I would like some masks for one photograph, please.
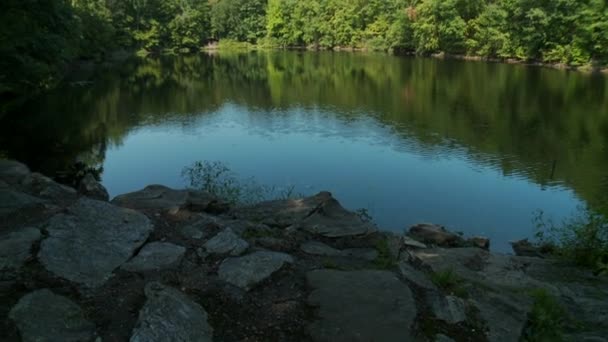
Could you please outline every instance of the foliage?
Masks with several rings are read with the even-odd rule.
[[[430,278],[433,283],[438,287],[443,290],[459,297],[467,297],[467,290],[463,287],[464,281],[462,278],[451,269],[432,273]]]
[[[376,241],[375,248],[378,253],[378,255],[374,261],[376,266],[381,269],[389,269],[393,268],[396,264],[396,260],[390,251],[387,238]]]
[[[258,183],[254,178],[239,179],[224,163],[217,161],[196,161],[190,166],[183,168],[182,175],[188,182],[190,187],[205,191],[226,201],[233,204],[251,204],[266,200],[285,199],[291,199],[303,196],[296,192],[294,186],[288,186],[284,188],[280,188],[273,186],[266,186]]]
[[[75,59],[101,60],[110,52],[117,49],[142,51],[144,55],[170,51],[187,52],[194,51],[211,41],[225,39],[269,46],[294,46],[324,49],[361,48],[372,50],[428,53],[466,54],[486,57],[515,58],[576,66],[605,65],[608,61],[608,3],[604,0],[310,0],[47,0],[4,0],[0,5],[2,24],[0,31],[0,96],[3,100],[3,108],[19,97],[52,87],[60,80],[67,64]]]
[[[531,311],[528,316],[528,323],[524,332],[524,341],[537,342],[564,341],[563,333],[566,321],[566,312],[557,301],[554,297],[549,294],[545,289],[534,289],[530,294],[534,302]]]
[[[544,218],[542,212],[538,212],[534,218],[537,229],[536,237],[538,238],[540,244],[545,244],[549,243],[555,246],[554,253],[567,260],[573,262],[577,265],[583,267],[591,268],[598,272],[606,273],[605,263],[608,258],[608,219],[603,215],[589,208],[580,208],[578,213],[558,224]]]

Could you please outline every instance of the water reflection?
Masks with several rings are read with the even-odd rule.
[[[92,86],[67,87],[29,104],[24,109],[1,122],[0,150],[47,173],[59,173],[77,160],[104,167],[104,181],[113,194],[134,189],[147,182],[183,185],[178,172],[196,159],[218,159],[232,165],[236,172],[273,184],[297,183],[307,192],[322,188],[334,190],[347,205],[369,207],[381,225],[398,228],[415,220],[428,220],[504,239],[530,232],[530,211],[541,207],[557,216],[566,214],[583,200],[598,208],[608,201],[608,88],[605,77],[519,66],[340,53],[311,53],[281,52],[132,60],[118,68],[99,71]]]

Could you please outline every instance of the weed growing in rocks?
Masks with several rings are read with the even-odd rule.
[[[431,280],[436,286],[445,291],[452,294],[462,298],[467,298],[467,291],[463,286],[465,281],[452,270],[450,268],[449,270],[437,272],[431,274]]]
[[[267,200],[301,198],[305,194],[299,193],[295,190],[295,186],[291,185],[284,187],[269,186],[260,184],[255,178],[240,179],[227,165],[219,161],[197,161],[182,170],[182,176],[188,183],[190,187],[205,191],[232,204],[240,204],[244,205],[256,203]]]
[[[376,251],[377,249],[378,255],[374,262],[378,268],[383,269],[389,269],[393,268],[396,264],[396,260],[390,251],[387,239],[377,240],[375,247]]]
[[[545,245],[550,244],[554,246],[553,253],[563,258],[567,261],[572,262],[579,266],[594,269],[596,274],[608,274],[608,218],[594,210],[587,208],[579,208],[579,212],[572,217],[565,220],[560,224],[556,224],[552,220],[544,218],[542,210],[536,213],[534,220],[537,230],[536,236],[540,245]]]
[[[530,296],[534,299],[534,303],[528,317],[529,321],[524,334],[524,340],[532,342],[541,341],[564,341],[563,333],[565,324],[567,320],[565,310],[559,304],[556,299],[543,289],[536,289],[530,292]]]

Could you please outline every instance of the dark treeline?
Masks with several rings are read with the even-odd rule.
[[[176,52],[195,51],[209,42],[226,39],[278,47],[308,47],[324,49],[349,48],[390,51],[413,52],[420,54],[444,53],[497,58],[513,58],[571,65],[605,65],[608,61],[608,0],[296,0],[3,0],[0,6],[0,98],[3,102],[54,85],[68,63],[76,59],[105,59],[108,53],[119,50],[154,52],[172,51]]]

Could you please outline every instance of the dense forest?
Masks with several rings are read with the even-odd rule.
[[[608,0],[297,0],[3,0],[0,6],[0,98],[5,102],[54,85],[71,61],[78,60],[104,60],[117,51],[141,51],[146,53],[193,52],[210,42],[226,40],[245,42],[271,47],[305,47],[323,49],[349,48],[426,54],[441,53],[498,58],[512,58],[578,66],[605,65],[608,61]]]

